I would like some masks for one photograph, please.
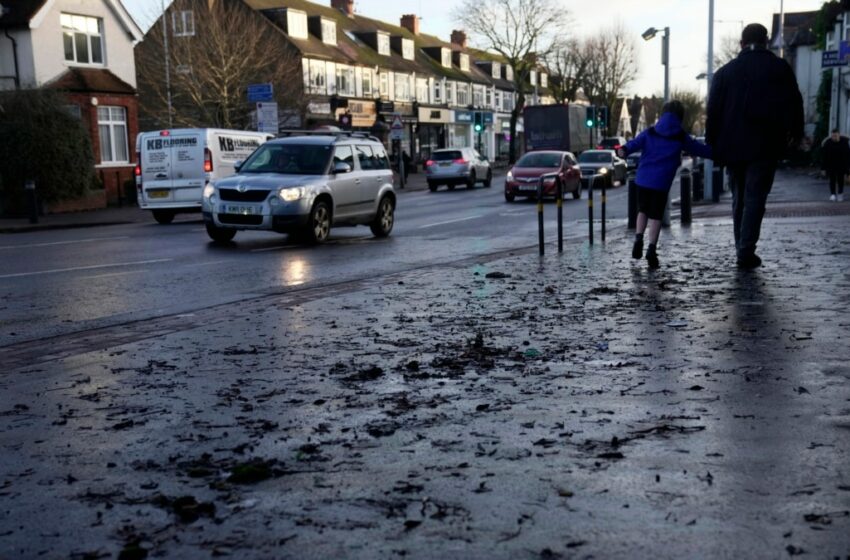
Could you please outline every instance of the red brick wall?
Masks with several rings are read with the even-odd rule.
[[[114,94],[93,93],[65,93],[70,102],[80,107],[81,119],[84,127],[89,131],[96,165],[95,172],[98,178],[102,181],[105,191],[105,204],[110,205],[117,205],[121,202],[118,198],[126,196],[123,187],[124,182],[134,178],[134,169],[136,161],[136,137],[139,131],[138,116],[138,99],[136,95]],[[120,106],[125,108],[127,115],[128,143],[130,163],[125,165],[100,167],[100,144],[97,117],[97,106]],[[91,102],[93,97],[97,98],[98,104],[93,106]]]

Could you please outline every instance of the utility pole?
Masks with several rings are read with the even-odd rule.
[[[714,43],[713,39],[714,31],[714,0],[709,0],[708,29],[708,44],[707,67],[706,77],[707,87],[707,104],[709,100],[713,78],[713,71]],[[705,198],[709,200],[713,200],[714,191],[713,176],[713,162],[709,159],[704,159],[704,172],[703,179]]]
[[[164,50],[165,73],[167,96],[168,122],[169,128],[173,128],[172,105],[172,100],[170,76],[170,56],[168,38],[168,30],[166,13],[165,9],[164,0],[161,0],[162,16],[163,44]]]
[[[666,104],[670,99],[669,72],[670,61],[669,60],[669,51],[670,29],[669,27],[664,27],[664,34],[662,38],[662,63],[664,66],[664,100]]]
[[[784,57],[784,0],[780,0],[780,6],[779,29],[779,57],[782,58]]]

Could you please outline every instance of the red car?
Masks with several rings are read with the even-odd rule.
[[[527,153],[521,157],[507,173],[505,185],[505,200],[511,203],[517,196],[528,197],[536,197],[538,181],[541,175],[556,173],[558,178],[563,186],[563,194],[572,193],[573,198],[577,199],[581,198],[581,173],[576,160],[572,153],[564,151],[537,151]],[[544,180],[543,195],[547,197],[556,197],[556,183],[554,178]]]

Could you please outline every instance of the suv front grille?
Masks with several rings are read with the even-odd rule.
[[[224,214],[218,214],[219,221],[224,224],[241,225],[261,225],[263,221],[263,216],[259,215]]]
[[[269,190],[248,190],[244,192],[240,192],[234,189],[220,188],[219,192],[221,200],[225,201],[242,202],[264,202],[270,192]]]

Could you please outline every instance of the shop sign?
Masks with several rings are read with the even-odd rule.
[[[353,127],[359,127],[363,128],[370,127],[375,123],[376,117],[376,107],[375,102],[369,101],[349,100],[347,111],[351,114]],[[345,112],[347,110],[338,110],[338,114]]]
[[[454,122],[461,124],[471,124],[473,121],[473,113],[470,111],[462,111],[454,110]]]
[[[391,113],[395,112],[395,106],[394,102],[390,101],[377,101],[377,112],[382,113]]]
[[[420,123],[451,123],[451,111],[447,109],[420,107],[418,111],[418,119]]]
[[[331,106],[330,102],[310,102],[308,105],[308,112],[312,114],[323,115],[327,115],[331,114]]]

